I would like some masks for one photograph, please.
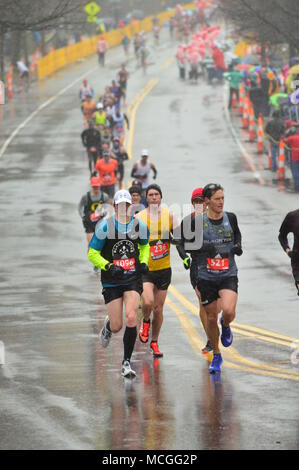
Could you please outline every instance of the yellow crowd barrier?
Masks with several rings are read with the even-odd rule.
[[[96,53],[97,49],[97,44],[102,34],[81,41],[75,44],[58,49],[51,52],[47,55],[39,59],[38,66],[38,79],[41,80],[49,76],[58,70],[83,58]],[[140,21],[136,20],[133,24],[128,25],[121,29],[113,30],[103,34],[110,48],[120,45],[124,36],[127,35],[130,39],[141,31],[148,32],[152,30],[153,23],[152,22],[154,16],[150,16]],[[175,10],[174,9],[160,13],[155,16],[159,21],[161,26],[175,14]],[[194,2],[184,6],[185,10],[193,9],[196,7]]]

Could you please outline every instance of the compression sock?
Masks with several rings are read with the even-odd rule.
[[[131,327],[126,327],[126,328],[123,339],[124,349],[124,360],[128,360],[130,361],[134,348],[137,336],[137,329],[136,327],[130,328]]]

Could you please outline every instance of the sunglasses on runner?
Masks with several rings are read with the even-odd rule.
[[[203,196],[209,198],[213,195],[211,194],[219,190],[223,190],[223,187],[221,185],[217,184],[209,184],[205,186],[203,190]]]
[[[192,204],[203,204],[204,202],[204,198],[198,197],[197,197],[192,200]]]

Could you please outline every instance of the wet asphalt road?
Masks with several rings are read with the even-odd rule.
[[[106,314],[100,293],[99,281],[87,259],[87,247],[76,205],[88,187],[88,169],[80,141],[82,122],[77,95],[79,83],[68,89],[29,121],[10,144],[0,161],[1,270],[0,275],[0,339],[5,344],[6,364],[0,367],[0,449],[297,449],[299,445],[299,403],[298,392],[299,368],[291,359],[293,339],[299,338],[298,303],[288,261],[276,240],[280,223],[288,211],[298,208],[298,197],[260,184],[233,139],[229,125],[224,116],[223,86],[210,87],[203,81],[197,86],[179,82],[176,64],[167,60],[175,53],[168,43],[151,52],[151,65],[145,77],[130,61],[129,103],[154,78],[158,82],[138,108],[133,136],[133,160],[137,159],[141,148],[149,148],[151,157],[158,169],[158,183],[163,187],[164,201],[170,205],[188,203],[193,188],[211,182],[220,182],[225,188],[226,208],[237,214],[243,237],[244,255],[238,260],[240,287],[233,347],[224,352],[224,364],[221,378],[209,377],[207,361],[200,354],[204,339],[198,316],[196,299],[187,274],[173,249],[173,280],[166,307],[160,343],[165,358],[153,361],[148,348],[137,342],[133,358],[138,377],[132,382],[121,379],[122,334],[115,336],[107,350],[101,348],[97,337]],[[62,72],[1,110],[0,146],[27,117],[44,102],[86,73],[98,94],[114,76],[123,59],[123,51],[119,49],[110,52],[105,71],[98,68],[95,57]],[[133,163],[129,162],[126,170],[128,175]],[[270,176],[261,170],[265,180]]]

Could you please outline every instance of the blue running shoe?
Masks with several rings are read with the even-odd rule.
[[[213,359],[209,367],[209,370],[210,374],[214,374],[222,372],[221,371],[221,366],[223,362],[223,360],[221,354],[214,354],[213,357]]]
[[[233,341],[233,335],[230,326],[224,328],[222,316],[220,319],[220,321],[222,329],[221,339],[222,345],[225,347],[230,347]]]

